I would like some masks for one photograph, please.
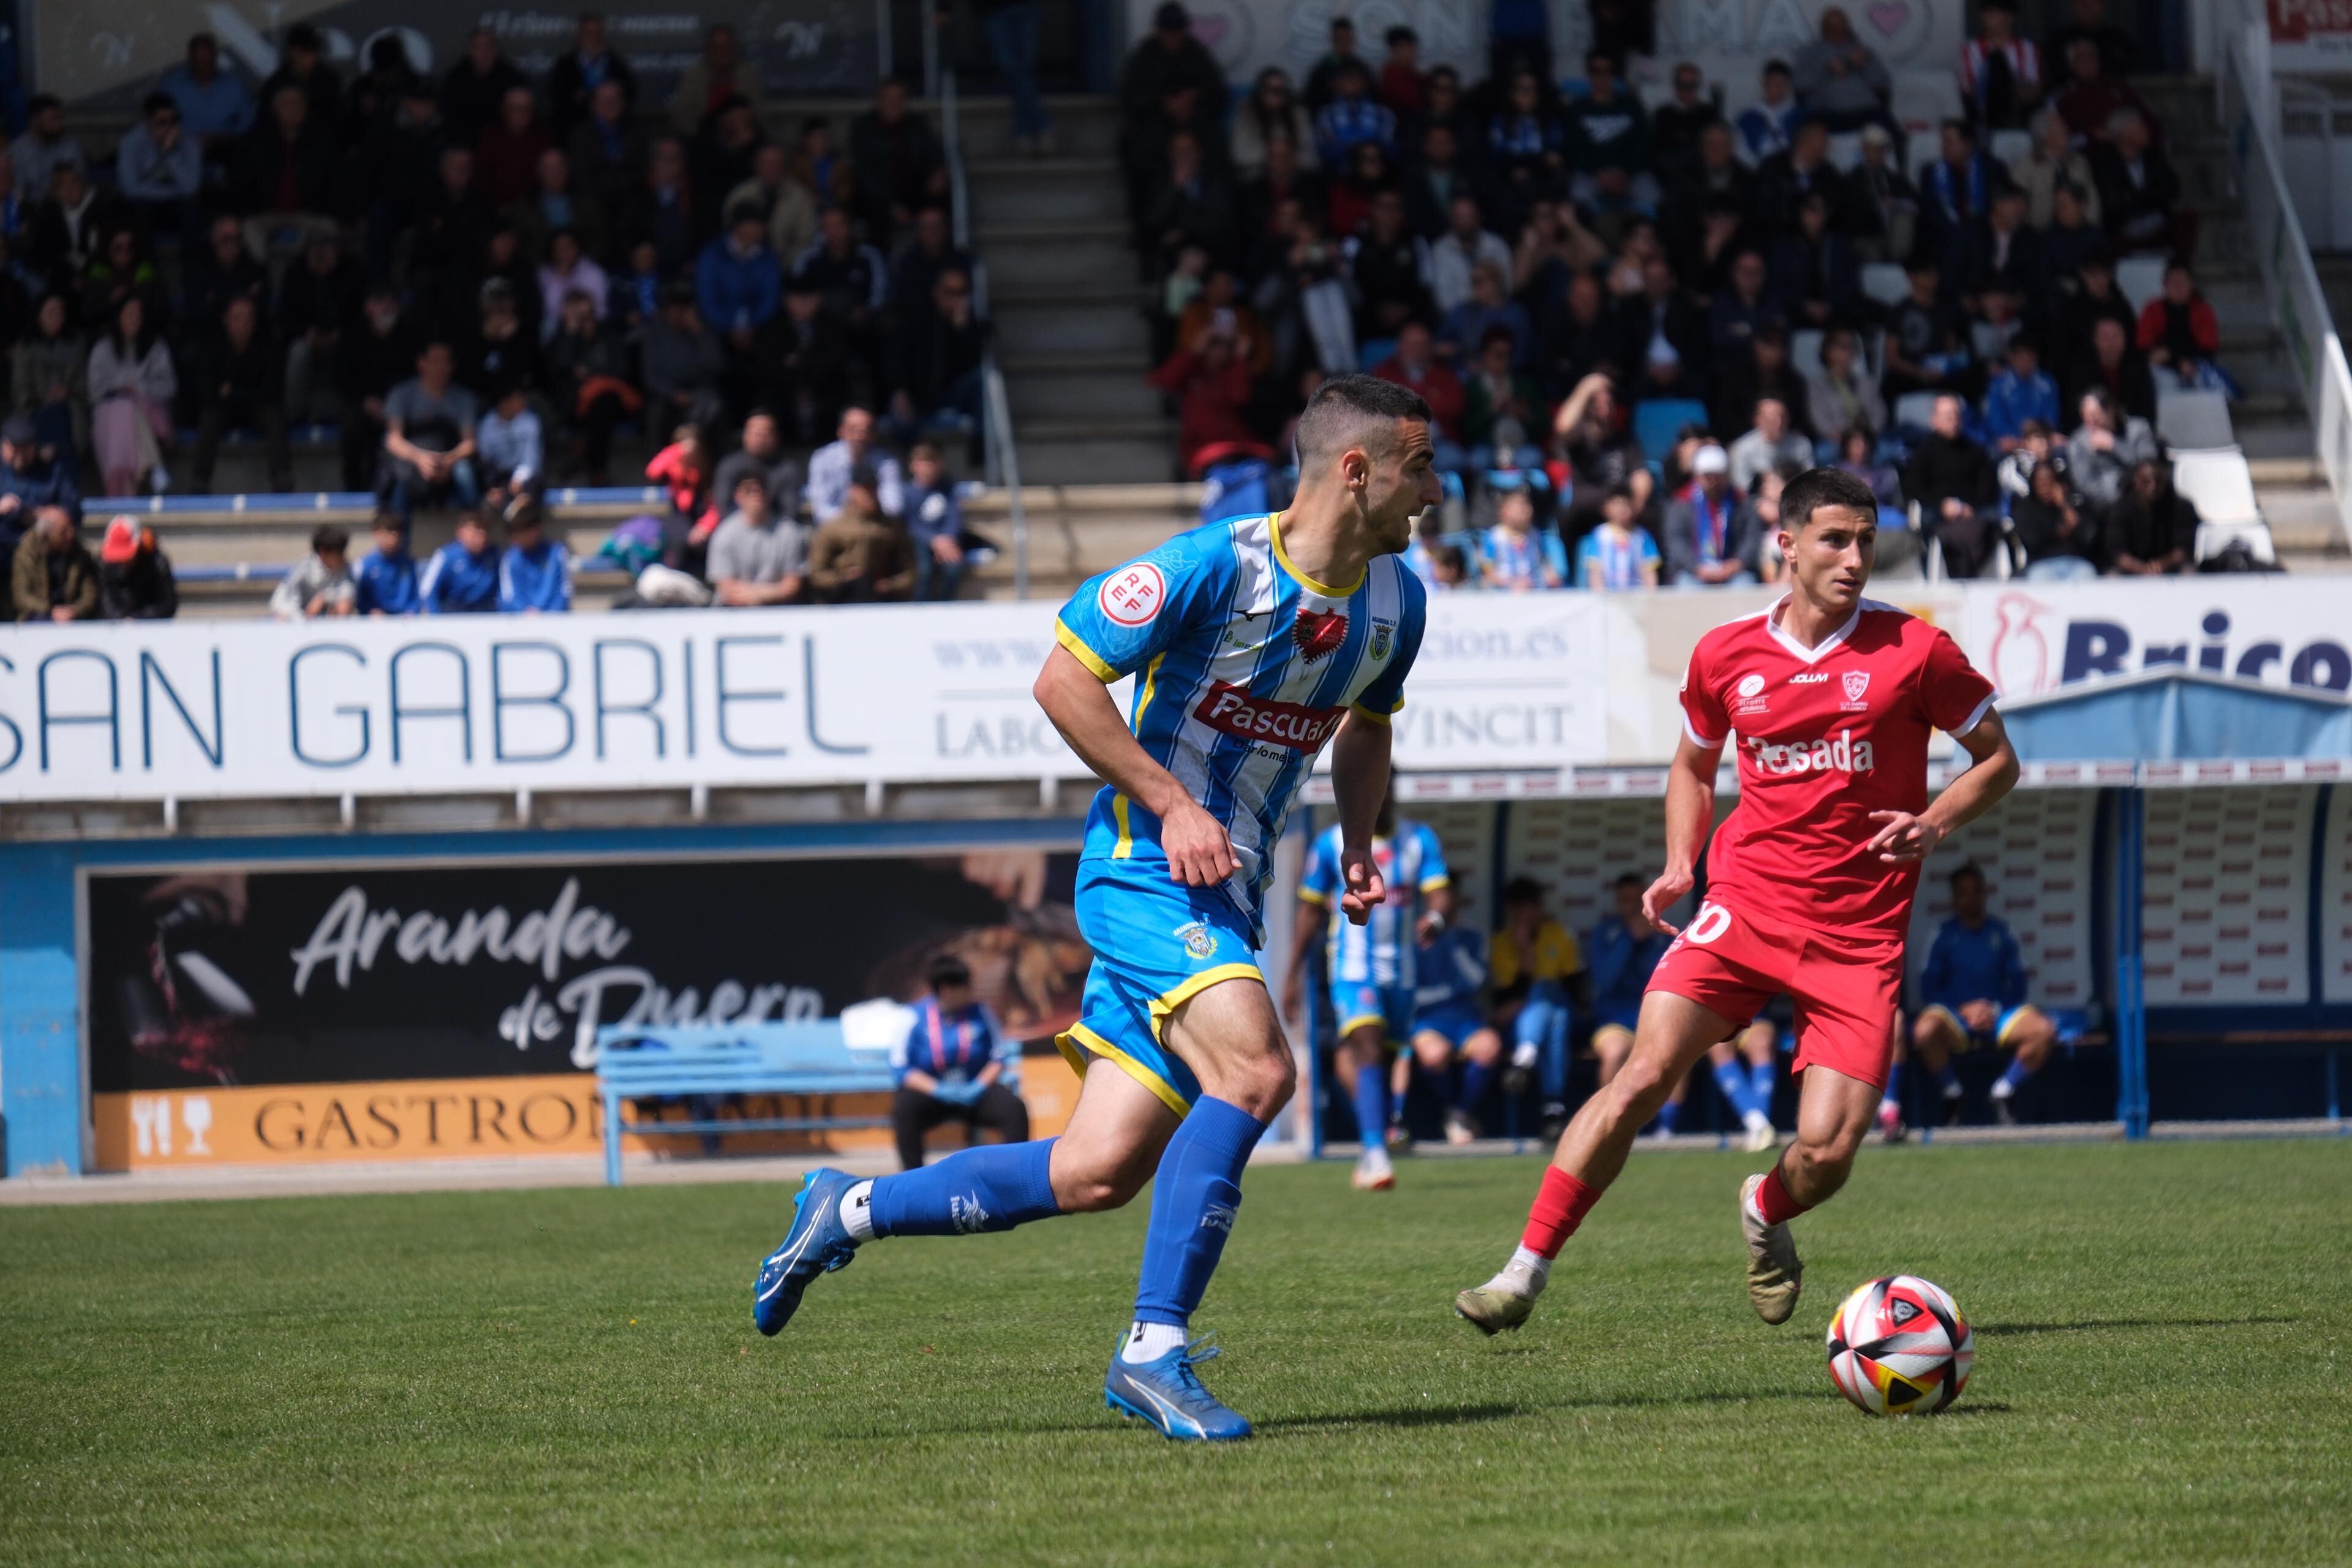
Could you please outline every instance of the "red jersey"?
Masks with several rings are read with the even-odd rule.
[[[1894,606],[1864,598],[1846,625],[1812,649],[1804,648],[1778,624],[1785,598],[1769,610],[1718,626],[1700,639],[1680,692],[1686,732],[1697,745],[1717,748],[1736,734],[1740,801],[1715,835],[1707,861],[1707,896],[1756,917],[1822,931],[1900,937],[1906,931],[1918,863],[1888,864],[1864,847],[1885,825],[1870,820],[1875,811],[1919,812],[1926,807],[1927,750],[1931,729],[1965,734],[1991,709],[1995,691],[1945,632]]]

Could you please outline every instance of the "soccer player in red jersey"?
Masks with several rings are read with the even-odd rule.
[[[1643,896],[1645,916],[1676,937],[1652,973],[1627,1064],[1581,1108],[1561,1137],[1516,1253],[1494,1279],[1456,1297],[1456,1311],[1489,1335],[1525,1321],[1560,1248],[1622,1167],[1636,1136],[1702,1054],[1742,1029],[1775,994],[1792,996],[1800,1099],[1795,1138],[1770,1172],[1748,1179],[1739,1196],[1750,1299],[1766,1323],[1785,1322],[1797,1303],[1801,1272],[1788,1222],[1838,1191],[1871,1124],[1886,1075],[1902,979],[1905,936],[1921,862],[1945,837],[1988,810],[2012,787],[2019,768],[1988,683],[1941,629],[1862,594],[1874,561],[1876,502],[1866,486],[1839,470],[1819,467],[1787,484],[1777,540],[1792,588],[1768,611],[1716,627],[1695,649],[1681,692],[1685,722],[1666,792],[1666,867]],[[1739,803],[1713,837],[1706,897],[1679,931],[1664,915],[1695,886],[1694,868],[1713,817],[1718,761],[1727,742],[1737,747]],[[1929,803],[1927,752],[1933,730],[1952,733],[1973,763]]]

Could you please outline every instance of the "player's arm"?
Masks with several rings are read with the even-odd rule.
[[[1059,643],[1049,654],[1032,691],[1036,700],[1076,754],[1101,779],[1152,814],[1160,823],[1160,841],[1174,880],[1193,887],[1217,886],[1232,877],[1239,865],[1225,830],[1167,770],[1152,760],[1131,733],[1102,679]]]
[[[1723,742],[1704,746],[1687,731],[1681,740],[1668,774],[1664,827],[1666,850],[1664,868],[1643,896],[1643,915],[1660,930],[1677,934],[1680,929],[1666,919],[1666,910],[1690,892],[1695,884],[1695,867],[1713,825],[1717,778]]]
[[[1351,922],[1362,926],[1388,892],[1371,849],[1381,805],[1388,789],[1391,766],[1391,730],[1387,723],[1365,718],[1362,710],[1349,710],[1333,742],[1333,784],[1341,832],[1340,871],[1343,883],[1339,906]]]
[[[1283,1016],[1295,1023],[1303,1017],[1303,1001],[1310,952],[1324,938],[1328,919],[1328,908],[1320,897],[1307,897],[1302,891],[1294,918],[1290,953],[1285,971],[1281,1005]]]
[[[1884,825],[1864,848],[1878,852],[1882,861],[1892,863],[1923,860],[1946,837],[1984,814],[2008,794],[2019,778],[2020,763],[1999,712],[1988,707],[1975,724],[1955,738],[1973,761],[1922,813],[1876,812],[1870,818]]]

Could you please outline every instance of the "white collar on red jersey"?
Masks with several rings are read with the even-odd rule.
[[[1792,595],[1785,595],[1762,613],[1765,628],[1770,636],[1793,656],[1809,664],[1817,662],[1843,646],[1858,624],[1860,616],[1865,610],[1891,610],[1895,606],[1865,598],[1860,600],[1847,621],[1815,647],[1808,648],[1785,631],[1780,624],[1781,613],[1790,601]]]

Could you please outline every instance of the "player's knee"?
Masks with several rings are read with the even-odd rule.
[[[1219,1095],[1260,1120],[1268,1120],[1289,1100],[1296,1087],[1297,1070],[1287,1048],[1272,1048],[1230,1065],[1220,1076]],[[1378,1055],[1367,1055],[1359,1058],[1369,1064],[1378,1064]]]
[[[1071,1150],[1066,1160],[1060,1157],[1072,1142],[1066,1138],[1057,1143],[1052,1177],[1056,1201],[1065,1212],[1101,1212],[1122,1207],[1139,1194],[1150,1178],[1156,1164],[1156,1151],[1148,1158],[1132,1152],[1095,1151],[1081,1146]]]
[[[1502,1053],[1501,1039],[1491,1031],[1483,1031],[1472,1037],[1465,1047],[1465,1054],[1468,1059],[1483,1067],[1490,1067],[1500,1059]]]
[[[1613,1120],[1634,1120],[1646,1122],[1670,1092],[1672,1086],[1655,1064],[1642,1058],[1622,1062],[1610,1080],[1603,1093]]]
[[[1829,1129],[1801,1130],[1792,1146],[1796,1156],[1822,1176],[1832,1181],[1842,1181],[1854,1161],[1869,1125],[1865,1121],[1848,1125],[1841,1125]]]
[[[1923,1012],[1914,1021],[1911,1031],[1912,1042],[1919,1048],[1924,1050],[1933,1047],[1941,1027],[1941,1016],[1931,1012]]]
[[[1443,1037],[1430,1034],[1416,1037],[1412,1045],[1412,1053],[1424,1068],[1432,1072],[1442,1071],[1448,1064],[1452,1047]]]

